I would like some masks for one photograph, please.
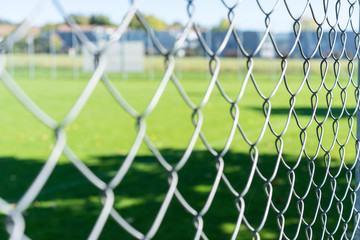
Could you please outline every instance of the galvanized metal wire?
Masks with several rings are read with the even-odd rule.
[[[195,231],[193,239],[210,239],[204,229],[205,217],[212,205],[220,184],[224,184],[234,200],[238,217],[230,239],[243,239],[240,229],[245,229],[251,233],[253,239],[261,239],[264,227],[268,221],[277,222],[279,239],[313,239],[313,232],[321,232],[321,239],[353,239],[359,236],[359,176],[358,172],[359,146],[359,136],[356,132],[357,116],[360,103],[356,70],[359,59],[359,30],[354,27],[359,20],[355,12],[359,10],[359,2],[354,0],[342,1],[323,1],[323,16],[317,16],[313,1],[304,1],[304,9],[300,16],[295,16],[286,0],[275,2],[272,9],[266,10],[263,6],[263,1],[257,0],[257,7],[263,13],[264,31],[256,48],[252,50],[246,49],[236,25],[237,10],[243,8],[242,1],[219,1],[227,9],[229,26],[221,44],[215,49],[207,43],[200,28],[195,20],[197,4],[195,0],[187,0],[188,20],[180,35],[171,48],[166,48],[157,37],[141,11],[137,0],[132,1],[123,20],[106,44],[99,47],[90,41],[58,0],[42,0],[37,7],[12,34],[1,43],[1,52],[5,53],[24,37],[38,15],[51,4],[57,9],[85,47],[95,56],[96,69],[80,96],[66,116],[60,122],[54,119],[26,94],[7,70],[4,54],[0,63],[0,76],[3,84],[32,114],[56,134],[55,147],[34,181],[16,204],[12,205],[0,196],[0,211],[8,217],[5,224],[9,239],[29,239],[25,234],[26,221],[23,215],[36,198],[53,172],[61,154],[65,155],[72,163],[101,193],[103,207],[89,235],[83,238],[98,239],[109,217],[136,239],[156,239],[156,234],[163,222],[172,201],[178,201],[192,218]],[[110,182],[105,182],[91,170],[68,144],[65,130],[78,116],[99,82],[103,83],[117,102],[136,122],[137,135],[124,161]],[[143,26],[153,45],[165,60],[165,70],[159,85],[145,109],[141,112],[136,110],[113,84],[110,78],[104,73],[107,63],[103,55],[111,44],[120,40],[133,18],[137,18]],[[159,163],[168,173],[168,189],[150,228],[144,232],[137,229],[114,207],[115,199],[114,189],[119,188],[132,165],[142,143],[147,145]],[[169,84],[173,84],[184,102],[192,112],[191,117],[194,130],[186,149],[175,166],[171,164],[147,135],[147,117],[152,113]],[[209,60],[208,64],[211,77],[200,103],[193,102],[177,77],[175,69],[177,51],[183,47],[191,30],[195,32],[201,47]],[[191,205],[187,197],[177,188],[181,179],[178,174],[188,162],[196,143],[200,139],[215,161],[213,165],[216,170],[212,186],[202,207],[198,208]],[[203,109],[209,101],[211,94],[218,90],[228,104],[232,125],[222,150],[215,149],[203,130],[204,118]],[[221,83],[221,57],[231,38],[235,39],[237,47],[246,60],[246,73],[240,83],[237,97],[230,96]],[[265,95],[254,72],[257,57],[264,45],[266,39],[270,39],[281,71],[271,92]],[[237,133],[248,147],[249,171],[242,187],[238,187],[225,173],[226,157],[232,145],[238,144]],[[254,87],[261,102],[259,110],[263,112],[264,121],[258,126],[259,134],[254,141],[240,122],[248,116],[241,114],[240,104],[246,103],[245,93],[250,86]],[[280,4],[284,4],[293,26],[293,42],[286,52],[281,50],[272,27],[273,16]],[[260,222],[252,222],[250,214],[246,210],[249,203],[249,193],[254,187],[255,178],[262,182],[262,189],[266,197]],[[263,172],[260,166],[261,144],[265,134],[272,134],[276,157],[272,159],[274,167],[270,175]],[[289,105],[286,111],[286,119],[281,130],[271,117],[274,115],[273,102],[281,86],[285,86],[289,99]],[[284,153],[285,137],[291,125],[298,129],[299,149],[295,162],[289,163]],[[297,52],[302,60],[302,72],[297,90],[290,87],[287,72],[289,61]],[[285,195],[284,204],[279,205],[274,198],[275,181],[281,168],[285,169],[289,188]],[[301,38],[305,33],[303,20],[306,11],[310,11],[317,39],[312,50]],[[308,92],[311,112],[306,122],[301,117],[302,113],[296,103],[302,92]],[[305,189],[297,190],[300,166],[304,162],[307,169],[305,181],[307,185]],[[311,81],[311,69],[318,67],[312,62],[318,54],[321,76],[316,85]],[[295,228],[290,232],[286,230],[289,208],[296,208]],[[308,137],[315,128],[315,152],[308,150]],[[319,100],[324,92],[326,104],[325,114],[319,116]],[[340,113],[333,111],[335,94],[340,95],[341,106]],[[356,148],[356,158],[346,159],[345,148]],[[331,144],[325,144],[324,134],[329,130],[328,126],[332,126]],[[320,181],[315,176],[320,163],[326,171]],[[346,82],[339,80],[341,68],[346,63]],[[334,166],[333,158],[334,151],[338,152],[340,161]],[[355,49],[350,55],[347,42],[354,42]],[[346,190],[339,192],[338,182],[345,182]],[[305,215],[309,204],[315,205],[314,211]],[[336,215],[336,222],[327,221],[331,213]],[[335,52],[335,44],[341,44],[340,52]],[[335,79],[329,80],[329,71],[333,71]],[[309,203],[310,195],[315,196],[316,202]],[[346,129],[345,139],[338,136]],[[324,38],[328,43],[329,49],[323,46]],[[345,25],[338,20],[346,17]],[[355,146],[349,146],[350,142],[356,142]],[[330,16],[335,15],[335,22]]]

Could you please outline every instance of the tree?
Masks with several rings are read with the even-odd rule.
[[[69,16],[71,16],[77,24],[82,25],[114,25],[107,16],[103,15],[93,15],[89,17],[79,14],[73,14]]]
[[[183,28],[183,25],[179,22],[177,21],[173,23],[168,27],[172,28],[176,28],[179,29]]]
[[[50,51],[50,42],[51,40],[54,44],[54,49],[56,52],[60,52],[63,46],[63,43],[60,37],[56,34],[52,34],[51,31],[48,31],[44,30],[34,39],[35,51],[36,52],[45,53],[49,53]]]
[[[162,20],[152,15],[150,15],[146,17],[147,22],[151,25],[153,29],[158,30],[163,30],[167,29],[167,24]]]
[[[0,25],[14,25],[9,21],[4,19],[0,19]]]
[[[70,15],[74,20],[77,24],[82,25],[89,25],[90,20],[89,17],[83,16],[85,15],[79,15],[73,14],[71,15]]]
[[[145,20],[149,23],[154,30],[164,30],[168,28],[167,24],[162,20],[152,15],[144,15]],[[129,25],[129,28],[138,29],[143,29],[143,25],[141,23],[137,18],[133,18]]]
[[[26,53],[28,48],[28,46],[27,42],[25,38],[23,38],[18,41],[17,41],[13,47],[13,52],[16,53]]]
[[[50,24],[49,23],[45,24],[42,28],[42,31],[47,31],[56,30],[58,28],[58,24]]]
[[[224,19],[221,19],[219,24],[218,25],[213,27],[212,30],[219,31],[225,31],[229,29],[230,25],[229,21],[227,19],[223,18]]]
[[[134,29],[143,29],[143,25],[141,23],[138,19],[137,17],[134,17],[131,21],[129,25],[129,28]]]
[[[301,25],[302,27],[302,31],[316,31],[317,27],[318,27],[315,21],[310,17],[302,17],[300,20]]]
[[[89,20],[89,24],[94,25],[114,25],[107,16],[103,15],[92,15]]]

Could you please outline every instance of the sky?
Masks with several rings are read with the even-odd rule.
[[[68,14],[81,14],[86,15],[99,14],[103,14],[107,16],[115,23],[120,23],[130,5],[128,0],[58,0]],[[178,21],[184,24],[188,21],[187,5],[189,1],[183,0],[138,0],[138,9],[145,14],[152,14],[162,19],[168,23],[172,23]],[[261,31],[265,29],[265,15],[260,9],[256,0],[242,0],[235,10],[237,28],[244,30],[256,30]],[[195,21],[199,24],[205,27],[211,27],[217,25],[221,19],[227,17],[228,10],[224,5],[221,0],[194,0],[195,12]],[[0,0],[1,7],[0,14],[0,18],[9,20],[15,23],[19,23],[37,7],[42,0]],[[293,21],[285,7],[284,0],[280,0],[276,9],[271,16],[272,22],[272,30],[275,32],[285,32],[291,30]],[[35,18],[34,25],[40,26],[46,23],[57,23],[63,21],[62,17],[54,6],[54,4],[50,4],[42,13]],[[287,0],[291,12],[295,18],[299,17],[305,8],[307,0]],[[322,0],[314,0],[312,4],[318,20],[324,18]],[[340,16],[343,21],[339,23],[345,26],[348,15],[348,5],[347,1],[342,1]],[[277,0],[258,0],[265,12],[269,12],[276,4]],[[329,0],[330,6],[329,17],[333,24],[335,21],[335,0]],[[230,5],[234,4],[237,0],[223,0]],[[308,8],[304,15],[309,18],[312,14]],[[354,12],[354,19],[358,19],[358,11],[357,7]],[[358,27],[358,20],[354,22]]]

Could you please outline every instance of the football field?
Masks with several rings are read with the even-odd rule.
[[[240,192],[245,188],[253,162],[250,157],[255,148],[259,153],[258,169],[267,179],[276,174],[271,184],[273,188],[272,201],[279,210],[284,209],[291,189],[289,168],[294,168],[295,189],[300,196],[306,193],[310,181],[316,184],[323,182],[328,186],[321,189],[322,198],[321,205],[328,206],[331,193],[329,172],[336,176],[343,155],[349,168],[355,157],[355,141],[351,134],[356,134],[356,117],[352,117],[356,104],[354,94],[356,89],[349,80],[357,81],[355,68],[353,76],[349,75],[347,65],[341,65],[341,72],[334,74],[333,63],[329,63],[324,82],[321,76],[325,67],[319,60],[313,60],[308,81],[304,81],[302,61],[290,59],[287,63],[286,77],[281,77],[280,60],[261,60],[255,58],[253,63],[231,59],[221,59],[220,73],[214,86],[210,85],[212,76],[208,70],[208,60],[200,58],[188,58],[181,60],[177,59],[174,73],[190,101],[196,106],[201,103],[208,88],[213,86],[209,100],[200,110],[203,119],[201,131],[208,145],[219,153],[224,149],[230,135],[234,120],[234,104],[239,108],[238,127],[231,142],[230,149],[224,157],[224,173],[235,189]],[[32,239],[81,239],[89,234],[102,208],[101,192],[80,173],[66,156],[62,156],[50,178],[36,200],[25,213],[26,225],[25,233]],[[106,182],[110,181],[122,164],[137,136],[137,121],[115,99],[100,81],[79,115],[66,129],[67,145],[95,174]],[[21,198],[51,153],[54,146],[54,133],[36,118],[1,83],[0,88],[0,196],[14,204]],[[115,209],[131,224],[142,232],[147,232],[156,216],[169,187],[167,178],[168,174],[144,142],[123,181],[115,190]],[[51,69],[46,56],[36,56],[36,72],[33,80],[28,77],[27,61],[24,56],[14,56],[15,81],[34,102],[54,119],[61,122],[71,108],[91,77],[91,73],[84,73],[80,70],[78,79],[73,77],[73,59],[61,55],[57,57],[56,79],[50,79]],[[186,150],[195,131],[194,121],[199,121],[199,115],[187,104],[173,80],[169,79],[156,107],[146,118],[146,134],[167,161],[174,167]],[[199,137],[189,159],[179,173],[178,189],[193,208],[200,211],[207,199],[217,173],[216,159]],[[153,79],[149,79],[150,71],[135,73],[112,73],[106,74],[124,99],[140,114],[146,109],[162,80],[166,70],[162,58],[147,59],[146,69],[152,66]],[[236,207],[236,196],[221,182],[209,211],[204,217],[204,231],[210,239],[230,239],[239,213]],[[196,232],[192,218],[174,196],[155,239],[192,239]],[[264,186],[265,182],[256,173],[250,189],[245,197],[247,221],[254,226],[261,225],[268,199]],[[303,218],[319,227],[323,219],[319,214],[313,220],[317,201],[314,184],[311,191],[304,200]],[[298,201],[293,195],[288,210],[283,214],[286,218],[285,231],[290,238],[295,231],[299,222]],[[110,218],[101,235],[101,239],[134,239]],[[278,236],[277,213],[270,207],[268,220],[261,232],[262,239],[273,239]],[[337,194],[342,195],[347,190],[346,173],[343,167],[337,182]],[[330,229],[339,221],[335,204],[330,206],[326,221]],[[251,232],[243,226],[239,234],[245,239],[251,236]],[[275,173],[280,145],[283,162]],[[252,76],[246,77],[247,66],[254,66]],[[321,231],[313,232],[315,240],[321,238]],[[243,87],[245,93],[234,103]],[[8,236],[1,227],[0,236]],[[310,171],[315,171],[314,180],[310,176]],[[5,217],[0,214],[0,222],[4,223]],[[344,204],[344,212],[352,206]],[[331,113],[327,110],[331,98]],[[344,202],[351,202],[348,194]],[[290,110],[293,104],[296,115]],[[331,158],[330,168],[326,163]],[[267,124],[267,113],[271,113]]]

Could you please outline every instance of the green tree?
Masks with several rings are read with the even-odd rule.
[[[113,25],[108,17],[104,15],[92,15],[89,20],[89,24],[94,25]]]
[[[134,17],[131,21],[129,25],[129,28],[134,29],[143,29],[143,25],[141,23],[138,19],[137,17]]]
[[[90,18],[83,15],[71,14],[73,15],[70,15],[74,20],[77,24],[82,25],[88,25],[90,22]]]
[[[146,17],[147,22],[154,28],[152,29],[159,30],[163,30],[167,29],[167,24],[162,20],[152,15],[150,15]]]
[[[310,17],[302,17],[300,20],[301,25],[302,27],[302,31],[316,31],[317,27],[318,27],[315,21]]]
[[[230,25],[229,21],[227,19],[223,18],[224,19],[221,19],[219,24],[218,25],[213,27],[212,30],[219,31],[225,31],[229,29]]]
[[[180,28],[178,29],[183,28],[183,25],[179,22],[177,21],[173,23],[168,27],[173,28]]]
[[[46,24],[42,27],[42,31],[46,31],[55,30],[59,27],[58,26],[57,24],[48,24],[50,23]]]
[[[16,43],[13,48],[13,51],[16,53],[26,53],[28,48],[28,46],[27,42],[25,38],[22,39],[17,42]]]
[[[145,20],[149,23],[154,30],[164,30],[168,28],[167,24],[162,20],[152,15],[144,15]],[[136,18],[133,18],[129,25],[129,28],[138,29],[143,29],[143,26],[139,20],[135,17]]]
[[[4,19],[0,19],[0,25],[14,25],[9,21]]]
[[[60,37],[56,34],[51,34],[51,32],[49,31],[43,31],[34,39],[35,51],[35,52],[44,53],[49,53],[50,51],[50,42],[51,40],[54,44],[54,49],[56,52],[60,52],[62,50],[63,44],[63,43]]]

